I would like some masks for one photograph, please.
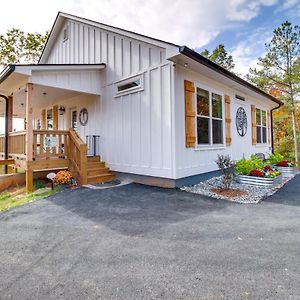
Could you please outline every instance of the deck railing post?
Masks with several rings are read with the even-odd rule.
[[[26,99],[26,136],[25,140],[26,158],[26,191],[28,192],[32,192],[33,190],[33,173],[31,165],[31,163],[33,160],[33,102],[33,84],[28,82],[26,92],[27,90]]]

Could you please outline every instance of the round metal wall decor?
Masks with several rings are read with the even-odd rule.
[[[82,108],[80,111],[79,116],[79,121],[82,126],[85,126],[88,122],[88,112],[86,108]]]
[[[236,126],[238,134],[243,137],[246,134],[247,130],[247,115],[244,109],[245,108],[240,107],[237,109],[236,116]]]

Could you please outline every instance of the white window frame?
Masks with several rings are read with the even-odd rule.
[[[206,85],[200,84],[195,83],[195,97],[194,97],[196,113],[195,120],[196,143],[196,148],[201,149],[215,149],[224,148],[225,146],[225,108],[224,93],[216,89]],[[206,116],[198,115],[197,110],[197,88],[199,88],[205,90],[209,92],[209,117]],[[211,141],[207,144],[199,144],[198,141],[198,130],[197,121],[198,117],[202,117],[210,119],[209,120],[209,141]],[[222,117],[221,119],[213,117],[212,116],[212,93],[220,95],[222,98]],[[223,142],[218,144],[213,144],[213,135],[212,120],[214,119],[223,121],[222,122],[222,138]]]
[[[136,76],[128,78],[124,80],[120,81],[115,84],[115,97],[119,97],[125,95],[137,92],[144,90],[144,84],[143,75],[141,74]],[[124,85],[129,84],[132,82],[136,81],[138,80],[140,81],[140,85],[126,89],[127,90],[118,91],[118,89],[119,87]]]
[[[260,125],[258,125],[257,122],[257,117],[256,120],[256,132],[257,130],[257,125],[259,126],[260,126],[261,136],[261,142],[258,142],[258,136],[256,137],[258,146],[259,145],[267,145],[268,143],[268,122],[269,122],[268,118],[268,114],[266,109],[261,109],[263,108],[255,107],[257,108],[255,109],[260,111],[260,116],[261,120]],[[266,115],[266,124],[264,127],[262,124],[262,112],[264,111]],[[266,128],[266,142],[263,142],[263,128]],[[255,113],[256,114],[256,110]],[[256,117],[256,115],[254,116]],[[257,136],[257,133],[256,134]]]

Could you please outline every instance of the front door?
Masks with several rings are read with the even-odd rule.
[[[72,110],[70,111],[71,115],[71,128],[75,130],[76,131],[77,131],[77,127],[78,117],[77,108],[75,107],[70,109]]]

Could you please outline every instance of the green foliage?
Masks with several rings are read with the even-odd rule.
[[[226,69],[229,71],[233,71],[235,65],[233,59],[232,55],[229,55],[225,48],[226,47],[222,44],[219,44],[211,53],[206,49],[200,53],[203,56],[207,58]]]
[[[262,169],[264,166],[264,162],[255,155],[253,153],[250,157],[250,160],[253,166],[253,169],[258,170]]]
[[[278,114],[281,119],[274,118],[275,145],[278,152],[287,157],[294,156],[295,160],[298,161],[298,151],[299,137],[296,119],[298,120],[295,100],[300,97],[300,26],[294,26],[287,21],[273,31],[273,36],[270,42],[265,45],[266,49],[264,57],[259,58],[258,67],[250,70],[247,79],[260,88],[274,95],[285,103],[283,110],[284,114]],[[277,111],[274,115],[277,116]]]
[[[7,210],[11,208],[26,204],[27,203],[40,199],[53,195],[58,192],[60,191],[57,187],[53,190],[49,189],[44,189],[46,190],[41,192],[39,191],[33,193],[27,194],[26,194],[25,190],[21,188],[20,191],[10,192],[4,192],[0,193],[0,212],[3,211]]]
[[[235,170],[238,174],[243,175],[250,175],[250,172],[253,170],[260,170],[262,169],[264,165],[263,161],[252,154],[249,159],[247,159],[244,157],[236,162]]]
[[[24,62],[29,63],[36,63],[41,53],[46,41],[48,37],[48,31],[44,34],[36,33],[30,33],[26,34],[22,31],[13,27],[12,29],[7,31],[5,35],[0,35],[0,65],[5,66],[9,64],[15,64]]]
[[[234,172],[234,168],[235,164],[234,162],[229,155],[220,155],[218,154],[217,158],[216,163],[223,176],[223,184],[225,189],[229,189],[231,185],[235,174]]]
[[[38,180],[34,182],[34,189],[37,190],[45,187],[45,183],[42,181],[40,180]]]
[[[275,165],[281,161],[284,160],[284,156],[277,152],[273,154],[270,154],[267,161],[268,164]]]

